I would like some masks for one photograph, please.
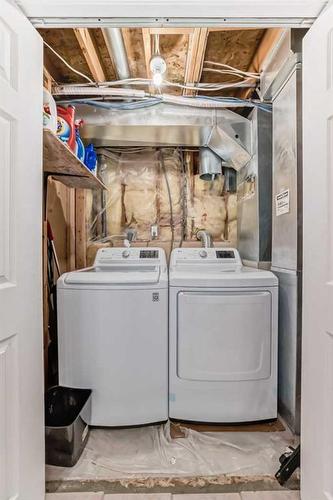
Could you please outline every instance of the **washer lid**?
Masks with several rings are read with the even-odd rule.
[[[155,266],[151,265],[143,266],[132,265],[111,265],[104,267],[94,267],[73,272],[67,274],[64,280],[65,284],[71,285],[76,284],[99,285],[97,284],[112,285],[127,285],[150,284],[155,284],[159,282],[160,276],[160,266]]]

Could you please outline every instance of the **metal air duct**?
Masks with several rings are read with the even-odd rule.
[[[201,147],[199,150],[199,175],[201,179],[206,181],[210,181],[214,180],[216,176],[222,174],[222,162],[220,157],[215,154],[212,150],[207,147]]]
[[[208,168],[208,172],[221,174],[221,158],[225,162],[224,165],[239,170],[252,158],[252,144],[251,121],[244,117],[227,109],[194,108],[162,103],[148,108],[128,110],[105,109],[107,102],[95,105],[76,104],[76,115],[84,120],[84,125],[81,130],[81,138],[87,142],[93,142],[95,146],[104,147],[134,146],[167,147],[181,146],[209,148],[218,158],[219,168],[213,171]],[[218,162],[214,156],[214,166]]]
[[[122,33],[120,28],[105,28],[103,31],[105,41],[108,48],[109,52],[112,57],[116,72],[119,79],[125,79],[130,78],[130,72],[125,48]]]

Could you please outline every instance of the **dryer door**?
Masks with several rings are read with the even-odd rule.
[[[182,379],[202,381],[237,381],[256,380],[269,378],[271,374],[271,306],[272,300],[271,293],[265,289],[261,291],[226,291],[214,292],[210,291],[200,292],[192,291],[178,293],[177,376]]]

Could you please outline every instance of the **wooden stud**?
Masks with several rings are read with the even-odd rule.
[[[190,34],[189,43],[189,48],[186,63],[184,83],[196,83],[200,81],[204,59],[208,35],[208,28],[196,28],[192,34]],[[197,91],[184,89],[183,94],[186,95],[195,95]]]
[[[248,71],[253,72],[260,72],[263,68],[263,64],[269,53],[273,48],[276,44],[282,35],[285,30],[278,28],[270,28],[272,29],[267,29],[261,41],[257,50],[254,55],[250,65],[249,64]],[[245,99],[249,97],[253,91],[253,89],[240,89],[237,97]]]
[[[151,34],[151,30],[148,28],[143,28],[142,30],[142,34],[144,46],[144,52],[146,68],[147,76],[148,79],[151,79],[150,62],[152,55]],[[154,94],[156,90],[152,84],[149,88],[150,93]]]
[[[126,56],[127,54],[128,59],[130,59],[130,55],[132,51],[132,45],[131,32],[131,28],[122,28],[121,30],[124,44],[125,48]],[[112,59],[112,55],[110,55],[111,60]]]
[[[47,70],[45,66],[44,65],[43,72],[43,84],[45,89],[48,90],[51,94],[52,88],[53,79],[52,77],[48,70]]]
[[[150,78],[150,67],[149,65],[152,54],[151,39],[150,29],[148,28],[144,28],[143,27],[142,32],[144,47],[144,52],[146,67],[147,74],[147,78]]]
[[[87,28],[75,28],[74,31],[76,37],[84,56],[91,73],[93,77],[96,82],[102,82],[106,81],[106,77],[97,51],[90,33]]]
[[[85,192],[85,189],[76,189],[75,198],[75,240],[76,268],[78,269],[86,267],[86,251],[87,245],[86,222]]]
[[[66,209],[67,215],[67,271],[75,270],[76,263],[75,254],[76,250],[75,239],[75,189],[71,188],[67,188],[67,205]]]

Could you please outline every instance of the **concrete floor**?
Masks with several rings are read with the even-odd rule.
[[[110,494],[105,495],[102,493],[55,493],[46,495],[46,500],[129,500],[300,500],[300,495],[298,491],[270,491],[266,492],[249,492],[233,493],[211,494],[187,494],[173,495],[168,493],[156,494]]]

